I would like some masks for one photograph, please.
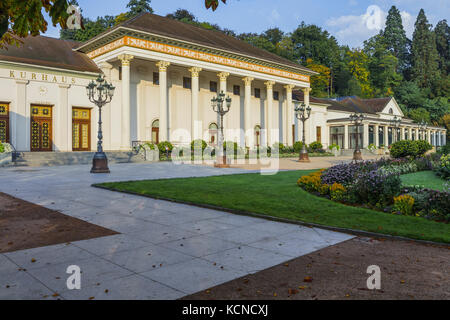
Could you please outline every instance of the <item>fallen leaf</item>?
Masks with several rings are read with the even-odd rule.
[[[313,281],[312,277],[308,276],[304,278],[304,282],[305,282],[309,283]]]
[[[36,259],[32,258],[31,261],[33,263],[37,262],[36,261]]]

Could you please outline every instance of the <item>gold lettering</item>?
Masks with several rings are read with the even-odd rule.
[[[57,80],[56,76],[55,75],[53,78],[53,82],[55,82],[56,84]]]
[[[66,83],[66,77],[62,76],[62,82],[65,83]]]
[[[32,77],[31,75],[32,80],[36,80],[37,78],[36,74],[34,73],[32,73]]]
[[[14,71],[10,70],[10,76],[11,78],[15,78],[15,76]]]
[[[42,74],[42,80],[44,81],[48,81],[48,76],[46,74]]]
[[[71,84],[75,84],[76,82],[75,78],[72,78],[71,82],[73,83]]]
[[[22,79],[26,78],[26,72],[20,72],[20,76]]]

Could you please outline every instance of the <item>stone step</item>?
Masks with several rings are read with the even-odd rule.
[[[91,164],[95,152],[21,152],[15,162],[7,165],[5,167],[24,166],[34,167],[43,166],[52,166],[75,165]],[[143,156],[134,152],[126,152],[118,151],[116,152],[106,152],[109,163],[135,163],[144,162],[145,160]]]

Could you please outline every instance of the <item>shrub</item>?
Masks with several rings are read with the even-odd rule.
[[[450,154],[450,143],[449,141],[446,145],[439,148],[438,149],[438,153],[444,155]]]
[[[400,175],[417,172],[418,170],[416,163],[412,162],[408,162],[406,163],[396,164],[392,164],[380,167],[379,171],[383,174],[388,175],[393,174]]]
[[[448,155],[443,155],[440,160],[438,165],[436,167],[436,174],[444,179],[450,179],[450,154],[446,154]]]
[[[419,140],[415,141],[412,141],[413,144],[416,145],[417,149],[417,154],[413,156],[415,156],[415,157],[424,155],[425,153],[429,151],[433,148],[431,144],[427,141],[423,140]]]
[[[299,141],[297,141],[296,143],[295,141],[293,148],[294,146],[294,150],[297,154],[298,153],[302,150],[303,146],[303,142]]]
[[[305,190],[309,192],[318,192],[324,195],[328,194],[330,188],[328,184],[323,184],[321,180],[321,176],[323,172],[323,170],[319,171],[317,171],[305,176],[303,176],[297,181],[298,186]]]
[[[331,200],[336,201],[343,201],[345,197],[346,192],[347,192],[346,188],[342,185],[337,183],[334,183],[330,188],[330,192]]]
[[[163,141],[158,144],[158,148],[161,154],[166,154],[168,150],[169,154],[171,153],[173,149],[173,145],[169,142],[167,141]],[[167,147],[167,151],[166,149]]]
[[[207,145],[206,141],[199,139],[191,142],[191,149],[192,151],[196,150],[200,150],[200,147],[202,152],[206,149],[208,145]]]
[[[2,143],[0,143],[0,153],[4,153],[5,149]]]
[[[414,157],[418,154],[418,145],[413,143],[416,141],[403,140],[401,141],[395,142],[395,143],[391,145],[390,152],[391,156],[394,158],[403,158],[411,156]]]
[[[333,151],[331,150],[336,149],[338,151],[340,150],[340,146],[336,144],[332,144],[329,146],[329,150]]]
[[[309,152],[313,153],[317,152],[321,152],[319,151],[323,150],[323,145],[319,142],[318,141],[311,143],[309,146]]]
[[[274,153],[283,153],[285,152],[285,148],[284,144],[280,143],[279,144],[278,142],[273,144],[273,148],[272,149]]]
[[[369,144],[369,147],[368,145],[367,149],[372,152],[378,149],[377,148],[374,144]]]
[[[224,152],[228,154],[229,153],[234,153],[232,154],[237,155],[239,147],[237,143],[232,141],[226,141],[223,146],[224,150]]]
[[[410,216],[414,215],[414,211],[413,209],[415,201],[415,200],[412,196],[408,195],[401,195],[397,197],[394,197],[394,209],[393,207],[394,212],[398,212],[404,215]]]
[[[396,196],[400,193],[402,184],[400,177],[397,175],[386,175],[381,173],[377,170],[373,170],[371,171],[361,171],[357,176],[354,183],[350,186],[350,191],[354,196],[358,203],[367,203],[384,207],[386,205],[392,203],[394,196]]]

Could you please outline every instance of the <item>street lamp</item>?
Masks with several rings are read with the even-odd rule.
[[[110,103],[114,94],[115,88],[113,85],[106,82],[103,75],[99,75],[96,81],[91,81],[86,88],[87,94],[91,102],[98,106],[99,110],[98,137],[97,151],[94,156],[93,161],[93,166],[90,173],[110,173],[108,166],[108,160],[106,155],[103,151],[102,141],[103,137],[102,130],[102,107],[108,103]]]
[[[428,127],[428,123],[424,120],[423,120],[417,125],[419,125],[419,129],[420,135],[423,141],[424,140],[426,139],[423,137],[424,133]],[[420,137],[418,137],[419,139],[420,141]]]
[[[392,125],[395,129],[395,141],[396,143],[399,139],[398,138],[398,129],[400,126],[402,120],[396,116],[391,120],[390,121]]]
[[[217,97],[215,97],[211,100],[213,111],[219,115],[220,122],[219,126],[218,149],[217,161],[216,162],[215,167],[224,168],[228,167],[226,154],[223,153],[223,149],[224,137],[223,133],[224,125],[223,117],[230,111],[232,99],[229,96],[225,98],[226,94],[222,91]]]
[[[350,116],[350,121],[355,124],[356,128],[356,144],[354,152],[353,161],[361,161],[363,160],[362,155],[359,144],[359,128],[364,120],[365,118],[363,114],[359,114],[355,113]]]
[[[302,130],[302,148],[300,152],[299,158],[299,162],[310,162],[306,145],[305,132],[306,134],[305,122],[310,118],[311,114],[311,107],[308,105],[307,107],[305,103],[300,104],[298,101],[295,101],[295,109],[294,109],[297,119],[301,121],[303,126]]]

